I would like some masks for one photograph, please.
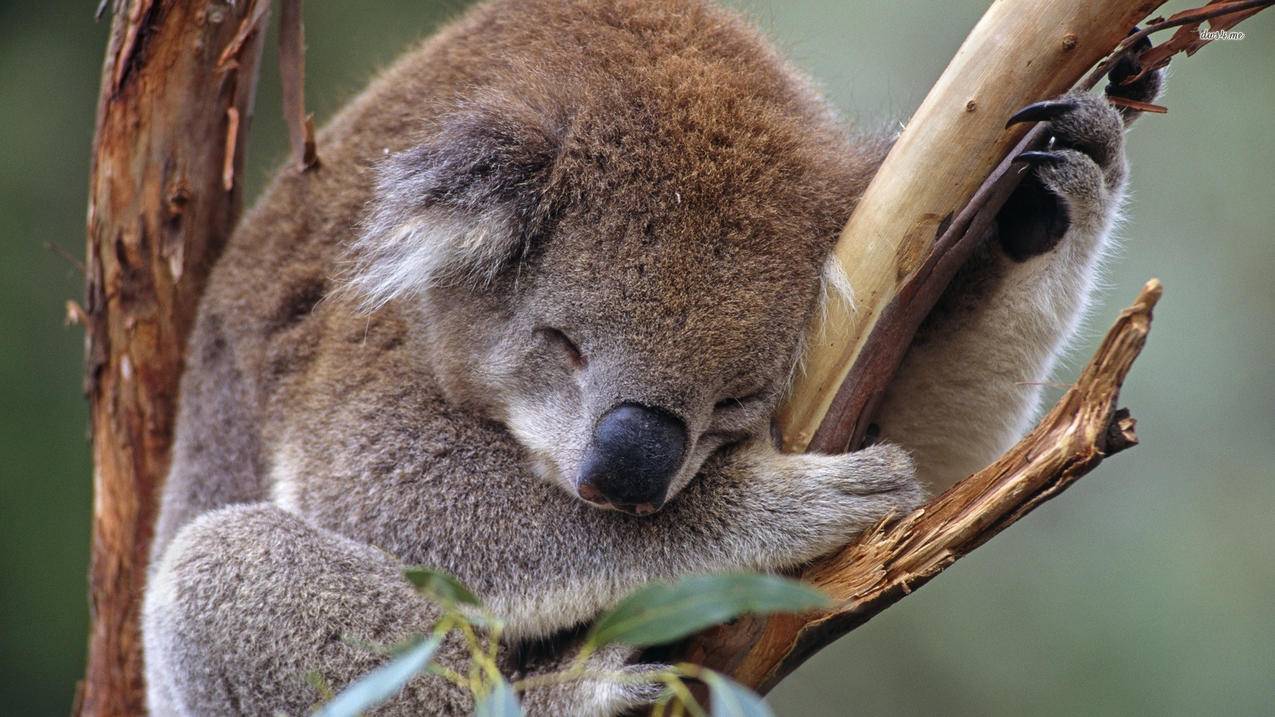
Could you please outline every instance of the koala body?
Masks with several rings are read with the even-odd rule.
[[[700,572],[789,569],[836,548],[888,511],[911,509],[929,487],[941,488],[992,458],[1017,436],[1035,405],[1037,388],[1079,317],[1124,184],[1120,116],[1098,98],[1078,98],[1068,116],[1055,118],[1062,159],[1036,169],[1024,199],[953,287],[906,360],[880,418],[888,444],[841,456],[779,454],[769,440],[769,420],[799,360],[802,332],[824,293],[841,285],[828,253],[891,138],[848,134],[810,85],[737,16],[699,0],[531,0],[480,5],[388,69],[320,133],[321,169],[280,173],[234,235],[211,277],[189,348],[172,466],[161,509],[144,612],[148,699],[155,714],[298,714],[319,700],[303,675],[315,670],[338,689],[383,660],[345,639],[390,643],[428,630],[439,615],[399,575],[404,564],[440,567],[469,584],[508,625],[502,661],[511,676],[553,668],[554,654],[534,647],[570,633],[642,583]],[[614,714],[651,699],[651,688],[587,682],[527,692],[523,703],[534,713]],[[421,676],[380,713],[467,713],[468,697],[440,678]],[[606,669],[638,669],[624,650],[610,649],[592,659]],[[464,645],[447,642],[440,659],[463,660]],[[1083,144],[1098,135],[1104,155]]]

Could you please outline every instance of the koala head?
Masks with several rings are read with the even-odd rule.
[[[849,160],[855,153],[826,118],[774,100],[749,101],[719,88],[658,98],[629,93],[552,104],[492,93],[459,102],[431,123],[419,144],[385,160],[363,234],[353,248],[352,284],[373,308],[391,301],[406,307],[421,332],[422,360],[455,404],[472,408],[509,427],[539,474],[593,505],[643,514],[657,510],[689,482],[709,455],[733,443],[769,437],[770,419],[799,356],[801,336],[822,293],[827,255],[864,180]]]

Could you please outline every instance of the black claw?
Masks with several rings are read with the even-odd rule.
[[[1062,100],[1047,100],[1027,105],[1010,117],[1006,124],[1007,128],[1015,124],[1023,122],[1034,122],[1051,120],[1076,109],[1078,105],[1074,100],[1064,99]]]
[[[1045,151],[1025,151],[1014,157],[1014,162],[1022,162],[1034,166],[1051,165],[1058,165],[1066,160],[1060,153]]]

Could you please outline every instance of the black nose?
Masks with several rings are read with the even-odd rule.
[[[661,507],[672,479],[681,465],[686,441],[686,428],[681,420],[661,410],[624,402],[607,412],[597,424],[583,463],[578,488],[581,497],[595,503],[606,502],[615,507],[639,513],[652,512]]]

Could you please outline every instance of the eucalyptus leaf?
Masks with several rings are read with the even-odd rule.
[[[759,695],[719,673],[709,670],[703,670],[699,676],[709,687],[709,697],[711,705],[711,717],[775,717],[770,708]]]
[[[667,643],[714,625],[726,622],[744,614],[764,614],[778,612],[800,612],[828,605],[828,596],[804,583],[776,576],[757,574],[722,574],[686,577],[673,584],[652,584],[637,590],[596,621],[586,644],[591,650],[616,642],[642,647]]]
[[[306,672],[304,676],[308,684],[318,692],[321,700],[325,702],[331,700],[335,696],[333,690],[323,674],[316,670]]]
[[[418,592],[425,596],[445,605],[460,604],[478,606],[482,605],[480,599],[462,583],[454,577],[442,571],[424,567],[415,566],[403,569],[404,576],[416,587]]]
[[[424,670],[443,639],[443,635],[434,635],[360,678],[344,689],[315,713],[315,717],[354,717],[377,706],[391,698],[416,675]]]
[[[521,717],[523,713],[515,692],[509,683],[501,678],[489,692],[484,695],[478,700],[475,710],[475,717]]]

